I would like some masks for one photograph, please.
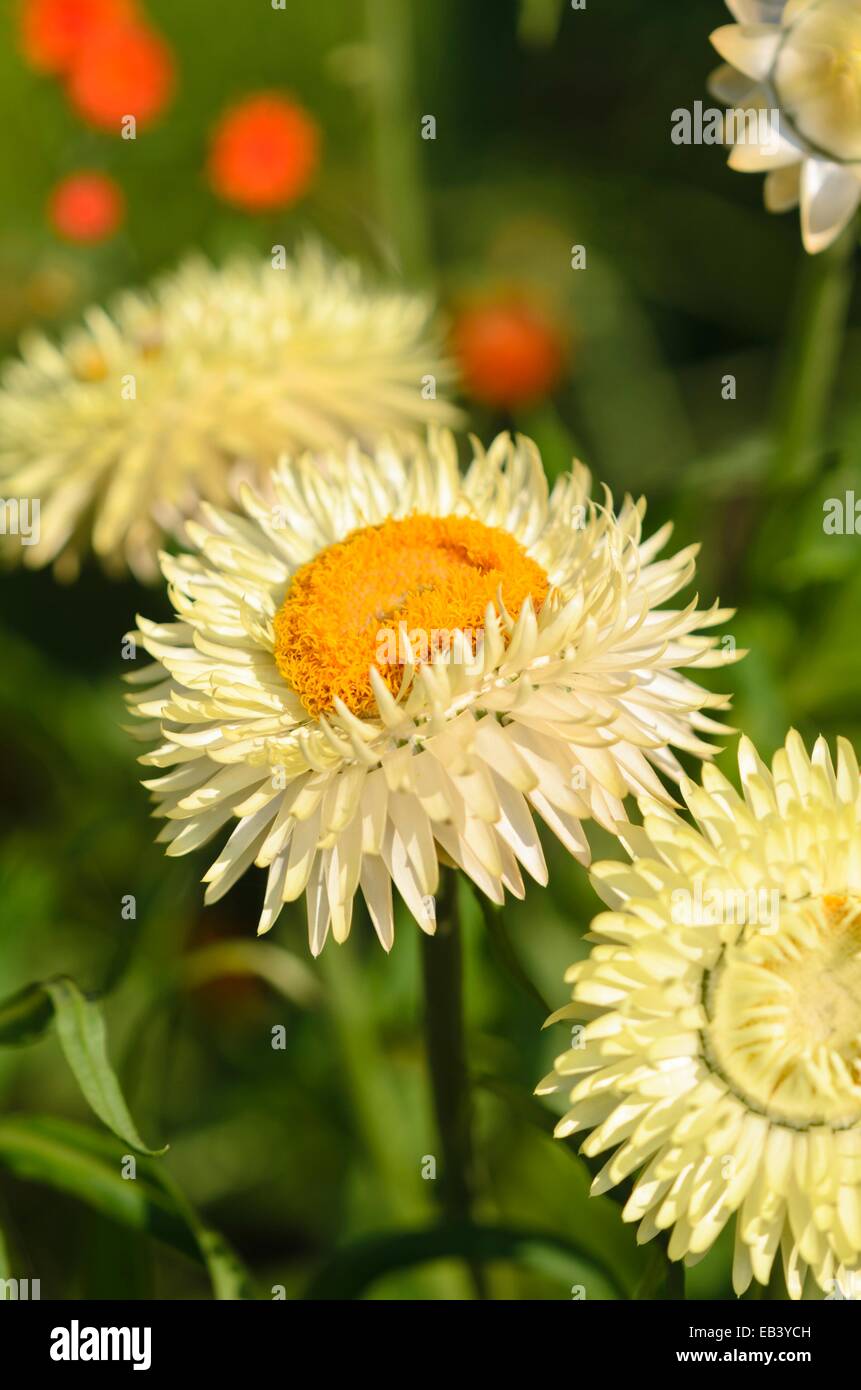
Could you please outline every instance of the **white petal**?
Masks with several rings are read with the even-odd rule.
[[[307,885],[306,898],[310,949],[313,956],[318,956],[322,950],[329,930],[330,919],[329,906],[322,864],[318,861],[315,871]]]
[[[777,135],[766,143],[735,143],[728,160],[730,168],[738,172],[758,173],[801,164],[804,152],[794,143],[782,135]]]
[[[799,203],[802,166],[797,164],[771,171],[766,178],[764,195],[766,207],[770,212],[781,213],[794,208]]]
[[[730,64],[723,64],[712,72],[708,80],[708,91],[718,100],[724,103],[727,107],[747,109],[754,104],[754,95],[762,90],[756,81],[748,77]]]
[[[808,159],[804,166],[801,182],[801,207],[802,235],[805,248],[810,254],[816,254],[827,248],[840,234],[848,224],[858,207],[861,196],[861,186],[845,168],[824,160]]]
[[[394,934],[394,925],[392,899],[392,880],[381,858],[377,855],[365,855],[362,862],[360,880],[361,889],[374,927],[384,949],[389,952],[393,944]]]
[[[783,13],[782,20],[784,28],[795,22],[799,17],[803,11],[810,7],[813,3],[818,3],[818,0],[787,0]]]
[[[769,75],[778,52],[782,37],[780,30],[772,25],[758,24],[753,26],[725,25],[711,33],[711,42],[722,58],[747,76],[757,80],[763,80]]]
[[[739,23],[746,25],[779,24],[784,7],[784,0],[726,0],[726,4]]]

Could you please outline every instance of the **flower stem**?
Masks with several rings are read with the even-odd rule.
[[[377,55],[377,69],[374,75],[374,157],[381,216],[403,273],[413,280],[427,277],[430,258],[427,211],[421,169],[421,136],[418,110],[413,97],[415,71],[414,0],[366,0],[367,29]]]
[[[854,221],[835,243],[815,256],[805,256],[797,298],[788,329],[787,343],[779,374],[775,408],[775,454],[772,469],[772,483],[776,486],[798,486],[808,480],[813,472],[840,360],[853,279],[852,259],[857,239],[857,227]]]
[[[394,1142],[389,1118],[397,1112],[397,1097],[392,1094],[382,1052],[362,980],[358,978],[353,959],[344,947],[329,943],[319,962],[330,1003],[331,1021],[337,1037],[343,1066],[349,1079],[355,1120],[368,1157],[375,1171],[390,1212],[398,1220],[413,1220],[420,1209],[415,1193],[406,1179],[409,1170],[403,1162],[399,1145]]]
[[[380,1203],[386,1217],[394,1220],[399,1226],[426,1220],[426,1189],[418,1174],[418,1168],[410,1141],[396,1120],[400,1112],[400,1099],[396,1079],[392,1077],[388,1058],[374,1018],[373,1001],[350,946],[329,942],[320,958],[319,965],[329,1001],[331,1021],[348,1083],[354,1120],[365,1155],[376,1176]],[[449,1283],[440,1270],[429,1269],[410,1273],[402,1290],[406,1297],[444,1299]]]
[[[685,1264],[681,1261],[671,1261],[667,1256],[667,1267],[664,1298],[673,1301],[684,1301],[686,1296]]]
[[[442,866],[436,913],[436,933],[432,936],[422,935],[422,964],[425,1004],[425,1031],[433,1104],[442,1153],[442,1203],[446,1221],[453,1226],[469,1222],[473,1204],[471,1110],[464,1027],[462,949],[458,902],[458,886],[456,872]],[[470,1269],[477,1296],[483,1299],[486,1293],[482,1270],[470,1261]]]
[[[650,1248],[644,1273],[633,1295],[634,1299],[641,1301],[665,1300],[670,1301],[685,1301],[685,1268],[683,1262],[671,1261],[668,1254],[669,1237],[664,1233],[655,1239]]]

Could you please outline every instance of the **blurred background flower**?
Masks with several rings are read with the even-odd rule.
[[[68,84],[69,100],[75,112],[81,119],[99,129],[119,135],[124,119],[131,116],[141,128],[161,116],[172,98],[175,79],[173,58],[170,48],[160,35],[145,25],[137,22],[106,25],[98,28],[89,36],[72,63]]]
[[[268,471],[281,455],[329,449],[352,440],[408,439],[433,422],[454,422],[458,413],[435,393],[450,377],[427,299],[366,284],[355,264],[328,258],[318,245],[307,245],[296,257],[236,258],[218,269],[201,258],[188,260],[148,291],[124,293],[107,312],[94,306],[58,346],[32,334],[22,345],[22,359],[8,364],[0,383],[0,483],[8,496],[40,496],[40,534],[26,547],[13,535],[0,542],[4,556],[37,567],[57,561],[59,574],[71,579],[91,545],[107,570],[117,574],[128,568],[144,581],[157,575],[156,552],[166,537],[177,536],[202,499],[226,504],[243,476],[255,479],[265,490]],[[101,178],[63,185],[51,208],[66,237],[87,240],[118,202],[117,190]],[[425,380],[434,382],[434,395],[422,392]]]
[[[48,214],[51,225],[63,240],[84,244],[101,242],[113,236],[122,224],[125,211],[125,199],[121,189],[111,177],[98,171],[82,170],[66,176],[57,183],[51,192],[48,204]]]
[[[53,75],[68,73],[81,56],[87,44],[95,38],[99,30],[116,23],[131,21],[138,11],[134,0],[19,0],[19,16],[21,49],[26,59],[37,71]]]
[[[226,201],[251,212],[261,212],[286,206],[305,193],[318,166],[320,138],[318,128],[308,113],[286,96],[271,91],[247,97],[221,117],[213,133],[208,166],[209,179],[214,192]]]
[[[559,326],[524,294],[510,293],[463,309],[457,317],[453,329],[453,346],[465,392],[476,402],[513,412],[548,398],[560,382],[565,364],[565,351]]]
[[[137,123],[144,126],[161,115],[174,93],[175,65],[171,47],[159,32],[146,21],[141,6],[131,0],[19,0],[20,45],[25,58],[37,72],[64,78],[71,107],[79,118],[98,129],[120,136],[123,120],[135,119],[134,135],[130,126],[125,138],[136,138]]]

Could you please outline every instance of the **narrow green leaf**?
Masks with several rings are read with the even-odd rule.
[[[116,1141],[78,1124],[53,1118],[13,1116],[0,1119],[0,1164],[19,1179],[41,1183],[68,1194],[116,1222],[162,1241],[206,1267],[217,1299],[249,1299],[255,1296],[250,1274],[225,1238],[201,1219],[165,1166],[140,1159],[134,1180],[122,1177],[123,1152]]]
[[[569,1241],[545,1232],[467,1224],[431,1228],[362,1239],[339,1251],[309,1285],[304,1295],[307,1300],[360,1298],[379,1278],[398,1270],[446,1258],[460,1258],[484,1262],[504,1260],[520,1264],[559,1279],[560,1287],[582,1283],[593,1298],[624,1298],[625,1294],[612,1272]]]
[[[249,1300],[256,1297],[250,1274],[233,1248],[221,1233],[208,1226],[200,1217],[168,1171],[160,1168],[159,1181],[173,1199],[177,1209],[182,1215],[196,1242],[200,1256],[207,1268],[216,1299],[224,1301]]]
[[[4,1280],[12,1278],[7,1245],[3,1230],[0,1227],[0,1280]]]
[[[196,1260],[200,1259],[198,1244],[177,1212],[173,1200],[156,1182],[144,1160],[138,1163],[136,1179],[123,1179],[121,1171],[123,1152],[115,1140],[73,1122],[52,1118],[9,1116],[0,1118],[0,1165],[19,1179],[42,1183],[70,1195],[125,1226],[144,1231]]]
[[[86,999],[72,979],[62,978],[45,983],[44,988],[53,1003],[59,1039],[65,1056],[83,1094],[97,1116],[119,1137],[137,1151],[152,1156],[163,1154],[167,1148],[151,1149],[143,1141],[128,1110],[116,1076],[108,1060],[104,1019],[98,1004]]]

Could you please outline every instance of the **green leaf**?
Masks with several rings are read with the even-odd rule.
[[[143,1141],[128,1110],[116,1076],[108,1060],[104,1019],[98,1004],[86,999],[72,979],[62,978],[45,983],[44,988],[53,1003],[59,1040],[65,1056],[84,1096],[97,1116],[119,1137],[137,1151],[152,1156],[164,1154],[167,1148],[151,1149]]]
[[[571,1284],[583,1284],[594,1298],[624,1298],[625,1294],[612,1272],[572,1243],[547,1232],[466,1224],[431,1228],[362,1239],[338,1252],[331,1262],[321,1270],[305,1291],[304,1298],[308,1300],[360,1298],[379,1278],[398,1270],[446,1258],[457,1258],[481,1262],[505,1260],[529,1267],[558,1279],[566,1294]]]
[[[222,1301],[248,1300],[256,1298],[250,1274],[233,1248],[220,1232],[208,1226],[198,1215],[168,1171],[160,1171],[160,1181],[173,1198],[196,1242],[200,1256],[207,1268],[216,1298]]]
[[[23,1045],[39,1039],[54,1020],[63,1052],[84,1096],[98,1117],[119,1137],[137,1151],[152,1156],[162,1155],[167,1148],[151,1149],[143,1141],[128,1110],[117,1079],[108,1059],[105,1024],[99,1005],[85,997],[73,980],[63,977],[28,986],[0,1004],[0,1045]]]
[[[251,1276],[223,1236],[203,1222],[165,1167],[140,1160],[134,1180],[123,1178],[121,1171],[123,1154],[116,1142],[81,1125],[57,1119],[13,1116],[0,1119],[0,1164],[20,1180],[40,1182],[75,1197],[103,1215],[131,1229],[148,1234],[206,1266],[217,1299],[254,1298]]]
[[[199,1258],[198,1247],[184,1220],[177,1214],[173,1200],[159,1186],[144,1163],[140,1162],[135,1180],[124,1179],[121,1174],[122,1153],[116,1142],[77,1123],[51,1118],[8,1116],[0,1119],[0,1164],[18,1178],[42,1183],[72,1196],[126,1226],[148,1233],[195,1259]]]

